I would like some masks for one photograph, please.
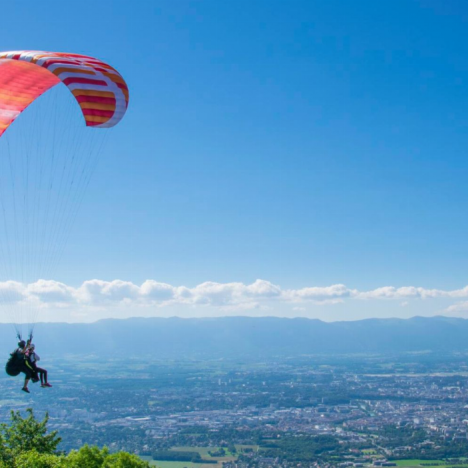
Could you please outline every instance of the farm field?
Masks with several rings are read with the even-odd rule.
[[[363,451],[362,449],[362,453],[366,455],[373,455],[377,453],[375,449],[364,449]]]
[[[246,449],[250,449],[256,452],[259,450],[259,446],[257,445],[251,445],[235,444],[236,449],[239,453],[240,452]]]
[[[202,468],[206,468],[207,465],[195,464],[191,462],[173,461],[160,461],[154,460],[149,456],[143,456],[139,458],[149,462],[151,466],[162,468]],[[211,465],[214,466],[216,465]]]
[[[397,466],[401,467],[410,468],[435,467],[440,468],[468,468],[468,463],[465,459],[463,464],[459,464],[453,463],[449,461],[437,460],[429,460],[411,459],[406,460],[400,460],[396,461]]]
[[[178,451],[198,452],[202,458],[220,460],[224,461],[231,460],[237,457],[236,453],[232,453],[225,447],[224,450],[227,456],[221,457],[212,457],[208,452],[216,452],[222,448],[220,447],[202,447],[180,446],[176,446],[171,448],[171,450]]]
[[[208,453],[218,451],[221,447],[203,447],[181,446],[176,446],[171,448],[170,450],[188,452],[198,452],[203,459],[217,461],[217,463],[195,463],[187,461],[176,461],[154,460],[150,457],[140,457],[143,459],[150,462],[150,466],[156,466],[160,468],[221,468],[223,462],[236,460],[238,454],[233,454],[225,448],[226,456],[222,457],[213,457]],[[244,449],[258,450],[258,446],[254,445],[239,445],[235,447],[239,452]]]
[[[140,457],[144,460],[149,461],[151,466],[162,468],[222,468],[222,462],[220,461],[216,464],[212,463],[208,464],[200,463],[196,463],[180,461],[168,461],[154,460],[150,457]]]

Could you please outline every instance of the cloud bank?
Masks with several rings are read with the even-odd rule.
[[[342,284],[326,286],[316,286],[294,289],[284,289],[268,281],[259,279],[249,285],[239,282],[225,283],[205,282],[193,287],[177,286],[153,280],[148,280],[139,285],[128,281],[117,280],[109,281],[94,279],[83,282],[80,286],[74,287],[54,280],[42,280],[29,284],[24,284],[14,281],[0,282],[0,305],[11,308],[16,307],[25,307],[42,309],[101,310],[126,309],[138,316],[138,310],[150,308],[157,309],[178,306],[193,308],[216,308],[221,314],[236,311],[260,309],[267,310],[277,305],[288,307],[290,311],[305,311],[308,306],[330,306],[337,304],[376,301],[396,301],[399,307],[406,306],[413,301],[427,301],[437,299],[451,300],[444,310],[449,313],[468,310],[468,286],[454,290],[428,289],[421,287],[409,286],[399,287],[387,286],[365,291],[350,288]]]

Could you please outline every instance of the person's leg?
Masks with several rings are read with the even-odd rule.
[[[24,385],[22,389],[24,391],[28,393],[29,393],[28,384],[30,379],[29,379],[27,375],[25,378]]]
[[[48,383],[47,378],[47,372],[45,369],[38,367],[36,369],[40,376],[42,386],[47,386]]]
[[[36,376],[40,378],[41,384],[41,386],[44,382],[43,381],[42,369],[40,368],[34,363],[33,365],[34,371]]]
[[[21,371],[25,376],[24,385],[22,389],[24,391],[28,393],[29,393],[28,386],[28,384],[32,376],[32,373],[30,369],[25,363],[25,361],[21,362]]]
[[[47,387],[52,387],[52,386],[48,381],[48,374],[47,370],[43,369],[42,369],[44,373],[44,377],[45,381],[44,386]]]

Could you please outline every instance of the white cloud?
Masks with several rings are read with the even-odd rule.
[[[445,312],[450,313],[458,313],[467,312],[468,310],[468,301],[462,301],[464,302],[459,302],[450,306],[445,309]]]
[[[159,282],[152,280],[147,280],[141,285],[140,289],[142,296],[148,298],[155,300],[167,301],[173,298],[175,294],[175,288],[168,284]]]
[[[423,299],[429,297],[435,297],[439,296],[438,291],[432,290],[427,290],[423,288],[412,287],[414,286],[396,288],[391,286],[385,286],[369,291],[361,292],[356,296],[361,299],[412,299],[416,298]]]
[[[24,285],[18,282],[12,281],[7,281],[5,282],[0,282],[0,302],[7,303],[15,303],[21,301],[25,296],[25,289]]]
[[[311,301],[316,302],[325,303],[355,296],[359,293],[355,290],[348,289],[344,284],[337,284],[326,287],[309,287],[300,289],[284,291],[282,295],[284,299],[296,302]]]
[[[315,286],[296,289],[284,289],[268,281],[259,279],[250,284],[235,282],[229,283],[205,282],[193,287],[175,286],[149,279],[140,285],[127,281],[118,280],[108,281],[93,279],[84,282],[77,288],[52,280],[42,280],[26,285],[13,281],[0,282],[0,302],[12,302],[31,301],[45,303],[65,303],[97,306],[105,304],[131,303],[137,305],[168,305],[172,304],[205,305],[221,307],[245,304],[275,302],[331,304],[353,299],[368,300],[398,300],[406,305],[410,299],[452,298],[468,298],[468,286],[461,289],[448,291],[410,286],[400,287],[386,286],[367,291],[351,289],[342,284],[326,286]]]
[[[43,303],[69,303],[74,301],[75,292],[74,289],[60,282],[49,280],[40,280],[21,289],[25,298],[35,299]]]
[[[154,280],[147,280],[140,285],[127,281],[117,280],[109,281],[94,279],[83,282],[77,287],[52,280],[40,280],[31,284],[24,284],[14,281],[0,282],[0,302],[5,310],[13,307],[46,310],[68,309],[72,317],[97,316],[93,311],[100,311],[108,316],[119,313],[123,316],[157,314],[155,310],[175,310],[177,314],[183,307],[185,312],[197,309],[205,312],[192,315],[227,315],[242,311],[250,311],[260,313],[282,310],[284,315],[290,314],[291,309],[299,315],[312,315],[319,310],[333,310],[333,305],[354,303],[357,308],[362,307],[358,304],[394,301],[405,309],[409,309],[418,301],[445,300],[445,312],[449,314],[468,310],[468,287],[453,290],[429,289],[413,286],[405,286],[401,287],[387,286],[362,291],[350,288],[343,284],[284,289],[271,282],[259,279],[250,284],[235,282],[228,283],[204,282],[192,287],[180,285],[172,285]],[[3,315],[0,310],[0,320]]]

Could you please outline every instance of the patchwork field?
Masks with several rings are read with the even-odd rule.
[[[181,446],[174,446],[171,450],[183,452],[198,452],[203,459],[213,461],[217,461],[217,463],[195,463],[187,461],[176,461],[154,460],[150,457],[140,457],[143,459],[150,462],[150,466],[156,466],[160,468],[221,468],[223,462],[236,460],[239,453],[247,449],[250,450],[258,451],[259,447],[256,445],[235,445],[236,449],[238,453],[232,453],[226,448],[224,448],[226,455],[221,457],[212,457],[209,452],[215,453],[222,448],[220,447],[203,447]]]
[[[400,460],[396,461],[397,466],[408,468],[422,468],[426,467],[449,468],[468,468],[468,461],[464,459],[463,463],[453,463],[441,460],[427,460],[411,459],[406,460]]]

